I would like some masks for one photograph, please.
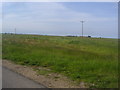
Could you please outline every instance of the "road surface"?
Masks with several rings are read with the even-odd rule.
[[[46,88],[44,86],[37,83],[21,75],[19,75],[19,74],[12,71],[4,67],[2,67],[2,88]]]

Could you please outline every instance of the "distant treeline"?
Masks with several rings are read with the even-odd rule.
[[[72,35],[68,35],[65,37],[86,37],[91,38],[93,37],[89,35],[87,36],[82,36]],[[4,34],[11,34],[12,35],[16,33],[1,33]],[[42,34],[29,34],[30,35],[40,35]],[[43,36],[51,36],[53,35],[41,35]],[[27,34],[23,34],[23,35],[27,35]],[[96,38],[100,38],[102,37],[98,37]],[[18,34],[17,32],[16,34]]]

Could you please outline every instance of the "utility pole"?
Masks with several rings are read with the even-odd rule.
[[[16,27],[15,29],[15,35],[16,33]]]
[[[83,23],[86,21],[80,21],[82,24],[82,38],[83,36]]]

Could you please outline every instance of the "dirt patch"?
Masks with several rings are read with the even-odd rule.
[[[8,60],[2,60],[2,64],[3,66],[8,68],[20,74],[24,75],[24,76],[29,78],[39,83],[40,83],[49,88],[85,88],[85,85],[82,81],[79,85],[75,84],[75,82],[70,80],[66,77],[62,75],[55,73],[51,72],[53,73],[49,73],[50,70],[45,68],[39,67],[34,67],[19,65],[12,62]],[[41,70],[38,70],[39,69]]]

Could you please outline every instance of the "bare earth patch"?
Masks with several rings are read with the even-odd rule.
[[[40,67],[33,67],[21,65],[16,64],[8,60],[2,60],[2,64],[3,66],[12,70],[22,75],[35,81],[49,88],[85,88],[85,86],[84,82],[82,82],[78,85],[79,84],[75,84],[75,82],[70,80],[66,77],[62,75],[55,73],[51,72],[53,73],[49,73],[49,69],[44,68]],[[48,72],[45,72],[46,69]],[[37,71],[38,70],[40,71]]]

